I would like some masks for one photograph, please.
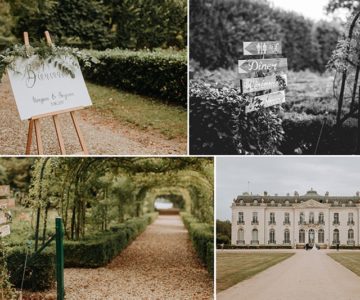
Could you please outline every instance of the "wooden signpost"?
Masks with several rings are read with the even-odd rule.
[[[47,117],[52,117],[61,154],[66,154],[65,147],[58,115],[66,113],[70,113],[73,125],[78,137],[83,154],[89,154],[76,117],[75,112],[84,108],[92,104],[80,68],[76,59],[72,57],[65,56],[61,58],[72,63],[75,67],[73,76],[61,72],[54,63],[46,62],[42,63],[41,68],[37,67],[39,60],[37,56],[33,56],[25,59],[21,57],[15,61],[16,70],[22,70],[21,73],[10,70],[7,70],[21,120],[29,119],[29,125],[26,149],[26,155],[30,154],[32,145],[33,131],[35,131],[35,136],[38,154],[44,154],[43,145],[41,135],[41,126],[40,119]],[[24,31],[24,41],[26,47],[30,47],[28,33]],[[46,42],[51,48],[52,44],[49,32],[45,31]]]
[[[262,71],[265,73],[287,71],[288,67],[286,58],[276,58],[274,59],[261,59],[239,60],[238,63],[238,70],[239,74],[249,74],[257,72]]]
[[[279,82],[276,75],[272,76],[268,76],[255,78],[248,78],[241,80],[241,92],[244,93],[248,93],[267,90],[272,89],[277,89],[279,86]],[[286,84],[287,82],[287,76],[283,74],[284,75],[280,75],[285,82]]]
[[[238,75],[241,80],[240,81],[241,92],[247,96],[251,103],[245,108],[245,113],[249,113],[258,109],[259,105],[263,107],[268,107],[283,103],[285,102],[285,91],[279,89],[281,86],[280,81],[283,81],[284,85],[287,86],[287,78],[286,73],[288,68],[287,59],[285,58],[264,58],[265,55],[277,55],[282,54],[282,47],[280,41],[268,41],[264,42],[243,42],[243,49],[244,55],[261,55],[263,58],[256,59],[238,60]],[[263,95],[251,94],[252,93],[257,93],[265,91]]]
[[[282,53],[282,49],[281,42],[277,41],[268,41],[266,42],[244,42],[243,45],[243,51],[244,55],[267,55],[280,54]]]
[[[0,210],[0,237],[4,237],[9,235],[10,233],[10,227],[8,218],[6,217],[5,213],[1,208]]]
[[[261,106],[266,107],[268,107],[284,103],[285,101],[285,91],[277,91],[277,92],[266,94],[260,96],[256,96],[255,95],[254,100],[259,99],[261,102]],[[246,113],[248,113],[257,110],[257,108],[253,101],[249,106],[246,107]]]

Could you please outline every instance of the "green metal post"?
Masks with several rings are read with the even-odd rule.
[[[64,288],[64,253],[63,240],[64,234],[62,222],[62,218],[58,217],[56,219],[56,266],[57,288],[57,300],[64,300],[64,293],[65,295]]]

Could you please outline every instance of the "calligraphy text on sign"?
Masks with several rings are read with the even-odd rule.
[[[243,45],[243,51],[244,55],[263,55],[280,54],[282,53],[282,49],[281,42],[279,41],[267,41],[265,42],[244,42]]]
[[[279,86],[279,81],[277,80],[277,76],[265,76],[267,77],[251,78],[246,78],[241,80],[241,89],[242,93],[247,93],[261,91],[278,88]],[[286,85],[287,81],[287,76],[283,74],[284,75],[280,75],[284,80]]]
[[[38,56],[33,56],[29,58],[19,58],[14,62],[16,72],[8,68],[9,78],[21,120],[28,119],[32,117],[44,114],[81,107],[90,106],[92,103],[86,87],[84,79],[76,59],[71,57],[64,57],[63,59],[73,66],[73,73],[69,74],[62,72],[54,63],[40,62]]]
[[[239,60],[238,63],[238,70],[239,74],[248,74],[256,72],[262,71],[265,73],[287,71],[288,67],[286,58],[276,58],[274,59],[261,59]]]
[[[10,225],[3,225],[5,226],[0,226],[0,237],[6,237],[6,236],[10,235]]]
[[[280,91],[272,93],[254,97],[254,100],[258,99],[260,100],[260,104],[255,105],[256,102],[250,103],[246,108],[246,113],[248,113],[257,110],[259,105],[265,107],[269,107],[274,105],[281,104],[285,102],[285,91]]]

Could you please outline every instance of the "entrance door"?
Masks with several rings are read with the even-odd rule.
[[[309,235],[309,242],[310,244],[314,244],[315,240],[315,231],[312,229],[310,229],[308,233]]]

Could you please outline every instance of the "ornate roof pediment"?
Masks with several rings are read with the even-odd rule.
[[[299,208],[327,208],[331,205],[327,204],[321,203],[315,200],[311,199],[304,202],[296,204],[293,204],[294,207]]]

